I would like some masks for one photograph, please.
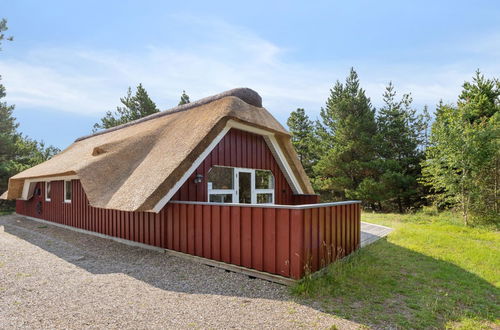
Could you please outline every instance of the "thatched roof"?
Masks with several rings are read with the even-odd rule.
[[[223,130],[229,120],[233,120],[273,132],[303,192],[307,194],[314,192],[291,144],[289,134],[283,127],[261,104],[261,98],[255,91],[246,88],[232,90],[210,97],[149,116],[136,121],[80,138],[59,154],[47,161],[24,171],[10,178],[7,196],[1,195],[9,199],[21,198],[25,179],[78,175],[91,206],[129,211],[150,211],[164,197],[208,146],[213,139]]]

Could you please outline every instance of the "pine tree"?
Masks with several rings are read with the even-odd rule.
[[[378,130],[377,147],[378,160],[380,174],[379,183],[384,194],[380,201],[395,202],[400,213],[404,212],[404,208],[408,208],[417,203],[420,197],[419,193],[420,163],[424,157],[422,147],[425,143],[428,121],[428,114],[417,115],[416,110],[412,108],[412,100],[410,94],[403,94],[401,100],[396,100],[396,91],[390,82],[383,95],[384,105],[378,112],[377,121]]]
[[[141,84],[139,84],[134,95],[132,95],[132,91],[130,87],[128,88],[126,97],[120,98],[120,100],[123,106],[118,106],[115,112],[107,111],[105,117],[101,118],[101,122],[94,124],[93,132],[94,132],[100,129],[105,129],[113,127],[135,120],[139,119],[159,111],[154,102],[150,98],[147,92]]]
[[[180,102],[179,101],[178,105],[183,105],[189,103],[190,103],[190,99],[188,95],[186,93],[184,89],[181,95]]]
[[[436,112],[436,119],[432,126],[429,145],[426,151],[426,159],[423,165],[424,182],[430,186],[435,194],[434,199],[441,205],[458,206],[462,212],[464,223],[469,224],[474,221],[489,221],[500,225],[499,209],[500,149],[500,83],[498,79],[486,79],[477,71],[472,83],[464,83],[457,106],[440,104]]]
[[[352,68],[344,84],[337,82],[330,92],[325,108],[321,110],[321,122],[318,128],[318,135],[322,136],[322,153],[319,161],[314,168],[317,175],[315,186],[324,194],[325,199],[350,198],[357,198],[356,191],[361,183],[366,179],[374,175],[373,164],[375,157],[375,139],[377,131],[375,119],[375,111],[371,104],[370,99],[365,95],[365,91],[360,87],[358,75]]]
[[[311,177],[313,176],[312,166],[317,162],[317,140],[315,136],[315,129],[314,124],[305,113],[304,109],[299,108],[291,113],[287,121],[287,124],[292,135],[292,143],[296,150],[300,160],[307,174]]]
[[[8,179],[13,172],[13,167],[10,161],[14,156],[16,152],[16,143],[19,138],[19,134],[17,132],[18,124],[13,116],[14,106],[8,104],[2,100],[6,95],[5,87],[0,83],[0,193],[6,190]],[[3,40],[12,40],[12,38],[5,36],[4,32],[8,30],[6,19],[0,19],[0,51]]]
[[[0,83],[0,193],[6,190],[8,179],[15,170],[11,161],[15,156],[17,150],[16,145],[20,137],[17,131],[19,125],[13,115],[14,105],[8,105],[5,101],[1,101],[6,95],[4,86]]]

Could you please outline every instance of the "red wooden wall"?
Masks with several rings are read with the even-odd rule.
[[[331,262],[352,252],[360,245],[360,209],[358,203],[329,206],[323,203],[308,209],[269,207],[251,207],[229,204],[225,206],[205,204],[169,203],[158,213],[138,212],[129,212],[96,208],[90,206],[79,181],[73,180],[73,203],[63,203],[63,181],[52,181],[52,200],[46,203],[44,193],[44,183],[39,183],[42,194],[27,201],[17,201],[16,209],[17,213],[116,237],[186,253],[288,277],[299,278],[307,271],[315,271]],[[42,206],[42,213],[37,215],[36,206],[39,201]]]
[[[235,129],[231,129],[179,190],[171,200],[186,201],[195,201],[206,202],[208,199],[207,194],[208,192],[206,179],[208,172],[212,166],[216,165],[246,168],[271,170],[275,178],[275,203],[288,205],[293,203],[293,192],[284,175],[262,136],[255,134]],[[203,181],[195,185],[194,180],[197,174],[203,174]]]

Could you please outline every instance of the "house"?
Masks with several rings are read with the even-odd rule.
[[[261,97],[251,89],[241,88],[231,90],[78,139],[66,149],[48,161],[26,170],[10,178],[8,189],[1,198],[16,199],[16,210],[18,214],[111,237],[188,254],[217,262],[222,266],[234,265],[261,272],[298,279],[309,271],[314,271],[355,250],[360,241],[360,211],[358,202],[320,203],[292,146],[289,133],[262,105]]]

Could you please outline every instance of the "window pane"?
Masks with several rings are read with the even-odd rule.
[[[272,194],[270,193],[258,193],[257,196],[257,203],[259,204],[272,203]]]
[[[71,181],[65,181],[65,200],[72,200],[72,186]]]
[[[47,182],[46,185],[47,185],[46,188],[46,199],[51,199],[51,182]]]
[[[233,176],[234,170],[233,168],[223,167],[214,166],[209,172],[207,178],[210,189],[233,189],[234,185],[233,184]]]
[[[255,173],[255,181],[256,189],[273,189],[274,187],[274,178],[271,171],[267,170],[256,170]]]
[[[209,202],[222,203],[232,203],[232,194],[211,194],[209,197]]]
[[[250,204],[251,202],[252,191],[251,186],[251,173],[245,172],[241,172],[241,170],[238,174],[239,178],[239,203],[245,203]]]

